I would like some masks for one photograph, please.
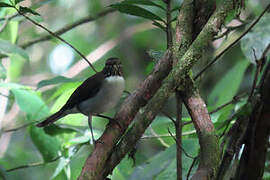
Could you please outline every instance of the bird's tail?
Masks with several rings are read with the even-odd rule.
[[[61,118],[65,116],[66,115],[65,110],[60,109],[59,111],[55,113],[50,116],[45,120],[41,122],[36,125],[38,127],[44,127],[49,125]]]

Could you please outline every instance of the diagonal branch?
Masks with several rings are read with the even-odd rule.
[[[151,123],[156,115],[164,105],[170,95],[174,92],[176,88],[183,83],[184,77],[195,63],[201,58],[209,43],[218,32],[228,13],[230,11],[234,8],[232,0],[225,0],[219,7],[204,27],[204,28],[195,41],[181,59],[175,66],[166,79],[162,86],[155,95],[151,98],[159,86],[149,80],[156,76],[159,71],[158,67],[165,72],[169,72],[169,70],[159,66],[161,61],[154,71],[140,87],[125,100],[115,117],[117,121],[122,124],[124,129],[120,130],[116,124],[107,127],[105,131],[99,140],[103,142],[102,144],[97,144],[95,149],[87,159],[82,171],[79,179],[104,179],[113,169],[140,138],[146,129]],[[125,130],[132,121],[140,107],[145,104],[149,100],[142,114],[123,137],[117,146],[115,148],[115,145],[122,135],[123,130]],[[158,83],[160,85],[162,79],[160,79]],[[143,86],[147,84],[153,86]],[[138,92],[143,92],[142,94]]]
[[[194,80],[197,80],[198,78],[199,77],[210,67],[225,53],[238,42],[256,25],[267,11],[269,8],[270,10],[270,4],[268,4],[268,5],[263,11],[250,25],[240,36],[231,43],[222,51],[215,56],[213,60],[206,65],[196,76],[195,74]]]
[[[14,6],[14,7],[18,13],[24,17],[32,23],[37,26],[49,33],[50,35],[58,39],[63,42],[69,46],[78,54],[82,57],[95,72],[97,72],[97,71],[94,67],[82,53],[76,48],[71,44],[53,32],[47,28],[40,24],[35,21],[29,17],[25,15],[25,13],[20,11],[19,9]]]
[[[82,18],[75,22],[67,25],[58,30],[53,33],[59,36],[71,30],[76,27],[89,22],[94,21],[113,12],[115,12],[115,9],[110,8],[108,9],[107,9],[98,13],[99,14],[92,16],[94,15],[89,15],[83,18]],[[33,40],[31,40],[27,42],[20,45],[22,48],[26,48],[31,46],[37,43],[53,39],[54,36],[53,36],[49,34],[47,35],[45,35]]]

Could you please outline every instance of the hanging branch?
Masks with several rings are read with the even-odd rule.
[[[35,167],[46,165],[46,164],[54,162],[61,158],[63,156],[59,156],[47,162],[42,162],[32,163],[24,165],[23,165],[9,169],[6,170],[6,172],[10,172],[21,169]]]
[[[53,32],[47,28],[40,24],[35,21],[29,17],[25,15],[25,13],[20,11],[20,9],[19,9],[14,6],[13,8],[16,9],[17,12],[28,20],[35,25],[41,28],[49,33],[49,34],[63,42],[69,46],[82,57],[95,72],[97,72],[97,71],[94,67],[81,52],[77,49],[71,44]]]
[[[73,23],[67,25],[54,32],[54,34],[59,36],[71,30],[76,27],[89,22],[94,21],[98,19],[111,13],[117,11],[114,9],[110,8],[108,9],[107,9],[98,13],[98,14],[93,16],[91,15],[85,17],[80,19]],[[56,37],[50,34],[48,35],[40,36],[39,38],[32,40],[29,41],[20,45],[20,47],[25,48],[29,47],[37,43],[45,41],[50,40],[54,37]]]

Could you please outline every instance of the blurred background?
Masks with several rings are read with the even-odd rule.
[[[0,179],[37,179],[41,180],[54,179],[76,179],[79,174],[84,163],[92,148],[89,144],[90,134],[87,125],[87,117],[80,114],[69,115],[57,122],[57,126],[44,129],[35,128],[34,124],[60,109],[71,94],[85,79],[95,73],[88,65],[72,48],[55,38],[34,43],[29,43],[49,34],[20,16],[16,16],[16,11],[11,8],[0,8],[0,50],[2,57],[0,64]],[[60,36],[78,49],[95,67],[99,71],[103,68],[105,60],[110,57],[119,57],[123,65],[127,91],[132,92],[151,72],[158,58],[166,51],[166,33],[153,24],[151,20],[121,13],[116,10],[108,10],[110,5],[120,1],[96,0],[89,1],[83,0],[24,0],[19,5],[29,7],[37,12],[42,16],[27,15],[53,32],[90,16],[96,19],[75,27]],[[197,81],[201,94],[207,104],[210,111],[231,100],[237,95],[248,93],[251,87],[255,70],[255,63],[252,47],[259,58],[263,50],[270,41],[270,16],[268,12],[262,19],[240,42],[232,48],[216,63],[203,74]],[[175,141],[168,133],[168,127],[174,135],[174,125],[168,117],[161,113],[156,118],[136,147],[136,163],[126,157],[115,169],[111,178],[119,180],[124,179],[176,179]],[[205,58],[194,67],[192,74],[196,75],[226,44],[231,42],[243,32],[244,28],[240,28],[229,35],[216,40],[205,54]],[[196,157],[200,149],[193,125],[189,124],[183,127],[183,147],[191,157]],[[247,99],[244,98],[211,115],[219,133],[223,133],[224,127],[219,128],[220,124],[231,117]],[[258,16],[265,7],[267,1],[248,0],[241,16],[246,22],[250,22]],[[94,117],[93,122],[95,137],[99,137],[105,128],[108,121],[98,117]],[[175,119],[175,101],[172,95],[163,111]],[[140,6],[164,18],[166,13],[155,6]],[[186,176],[193,159],[183,155],[183,169]],[[237,26],[243,23],[238,20],[227,19],[228,26]],[[173,8],[180,7],[182,0],[173,0]],[[115,109],[105,114],[112,117],[119,107],[120,103]],[[184,109],[184,121],[190,121],[188,114]],[[154,2],[165,7],[161,0]],[[178,10],[172,13],[175,18]],[[123,94],[123,100],[129,94]],[[175,21],[171,24],[175,27]]]

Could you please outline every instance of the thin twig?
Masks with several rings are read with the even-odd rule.
[[[8,169],[7,168],[6,172],[16,171],[15,170],[27,168],[34,167],[42,166],[47,164],[50,163],[54,162],[61,158],[63,156],[59,156],[55,158],[50,161],[46,162],[41,162],[33,163],[25,165],[19,166],[14,168]]]
[[[182,101],[181,96],[179,91],[177,91],[175,92],[176,104],[176,119],[175,128],[176,136],[176,140],[178,144],[182,144],[182,133],[183,129],[182,114]],[[183,169],[182,158],[182,150],[178,145],[176,149],[177,150],[176,154],[177,164],[176,162],[177,168],[177,179],[182,180]]]
[[[144,135],[143,137],[140,138],[143,139],[149,139],[164,138],[172,138],[171,134],[165,134],[163,135],[157,135],[159,136],[151,135],[146,135],[148,136]],[[187,136],[193,134],[197,133],[196,132],[196,130],[191,130],[193,131],[190,131],[182,133],[182,136]],[[172,134],[174,136],[175,138],[175,134]]]
[[[17,12],[28,20],[32,23],[46,31],[51,35],[55,37],[61,41],[68,45],[82,57],[89,65],[96,73],[97,71],[94,67],[81,52],[77,49],[71,44],[53,32],[47,28],[40,24],[35,21],[29,17],[27,16],[18,9],[15,7],[14,7],[17,11]]]
[[[162,144],[160,145],[162,145],[167,148],[171,145],[168,145],[163,139],[159,137],[159,138],[156,139]],[[158,135],[154,130],[151,125],[149,127],[150,131],[154,136],[158,137]]]
[[[40,166],[46,165],[46,164],[54,162],[63,157],[65,158],[65,157],[61,155],[49,161],[45,162],[41,162],[33,163],[25,165],[20,166],[6,170],[6,172],[9,172],[14,171],[20,169],[35,167]],[[74,146],[73,153],[73,155],[77,153],[83,145],[85,145],[89,143],[87,142],[79,144],[78,144]],[[69,163],[70,161],[73,156],[69,156]]]
[[[172,118],[174,117],[172,117],[166,112],[162,110],[161,112],[172,121],[174,125],[176,125],[176,121]]]
[[[267,47],[264,50],[261,57],[259,58],[261,59],[257,59],[256,53],[254,47],[253,50],[252,48],[254,57],[256,64],[256,69],[254,78],[250,94],[248,100],[249,101],[251,101],[253,95],[256,88],[260,72],[261,72],[265,63],[265,58],[270,48],[270,42]]]
[[[196,157],[193,157],[186,152],[184,148],[183,148],[181,144],[179,144],[175,137],[171,132],[169,128],[168,127],[168,132],[175,141],[177,145],[183,152],[187,157],[194,159]]]
[[[23,125],[18,127],[5,130],[3,130],[3,133],[6,133],[15,131],[19,130],[23,128],[25,128],[33,124],[38,122],[39,121],[35,121],[33,122],[27,123]]]
[[[256,64],[256,69],[254,79],[252,85],[252,86],[249,97],[248,96],[248,101],[251,101],[251,99],[254,93],[256,86],[258,78],[262,64],[261,61],[258,60],[256,54],[255,50],[256,49],[252,48],[254,57]]]
[[[211,114],[212,114],[219,111],[225,107],[236,102],[246,95],[248,94],[244,93],[243,94],[237,95],[232,98],[232,100],[218,107],[214,110],[208,113]]]
[[[171,0],[166,0],[166,7],[167,5],[166,14],[166,25],[167,41],[167,49],[171,49],[173,44],[172,39],[172,34],[171,19]]]
[[[107,9],[98,13],[97,15],[93,16],[90,15],[83,18],[71,24],[69,24],[54,32],[54,34],[58,35],[58,36],[63,34],[78,26],[89,22],[94,21],[108,14],[116,11],[115,9],[109,8],[111,9]],[[21,48],[26,48],[33,45],[34,44],[45,41],[52,39],[54,36],[53,37],[50,33],[49,35],[42,36],[38,38],[25,43],[19,46],[23,47]]]
[[[3,21],[7,19],[5,18],[9,18],[9,20],[10,20],[20,15],[17,13],[18,14],[8,15],[6,17],[0,18],[0,21]]]
[[[242,98],[248,94],[246,93],[245,93],[238,95],[234,96],[232,100],[220,106],[213,110],[214,111],[209,112],[209,114],[213,114],[219,111],[225,107],[238,101]],[[163,111],[160,111],[167,117],[175,124],[176,122],[167,112]],[[192,121],[186,121],[188,122],[183,122],[182,125],[183,126],[187,125],[192,123]]]
[[[7,17],[9,16],[7,16],[4,22],[0,28],[0,33],[4,30],[7,25],[9,20],[11,20]]]
[[[188,180],[192,170],[194,166],[196,161],[197,161],[198,157],[198,156],[194,158],[190,167],[187,174],[187,180]]]
[[[268,4],[268,5],[264,10],[253,22],[239,37],[226,48],[215,57],[214,58],[211,62],[206,65],[195,77],[194,80],[198,79],[198,77],[199,77],[212,65],[226,52],[232,47],[241,39],[256,25],[265,13],[270,8],[270,4]]]
[[[266,57],[267,54],[270,50],[270,43],[269,43],[263,52],[262,55],[261,59],[265,57]]]
[[[0,95],[4,97],[9,98],[9,96],[2,93],[0,93]]]
[[[214,40],[220,39],[221,38],[225,36],[229,36],[228,35],[230,32],[242,27],[246,26],[247,24],[248,23],[243,23],[237,26],[232,26],[226,27],[226,31],[219,35],[215,37],[214,36]]]
[[[156,136],[154,135],[142,136],[141,139],[150,139],[163,138],[172,138],[170,134],[166,134],[164,135],[160,135]]]
[[[172,118],[174,117],[172,117],[166,112],[162,110],[161,112],[172,121],[174,125],[176,125],[176,121]],[[182,125],[183,126],[187,125],[192,123],[192,121],[186,121],[188,122],[183,122]]]
[[[232,117],[227,120],[226,120],[225,124],[225,128],[221,134],[220,136],[219,134],[219,139],[221,139],[226,133],[229,126],[231,122],[235,117],[233,115]],[[222,127],[220,129],[224,126],[223,124]],[[223,143],[224,142],[220,143],[223,144]],[[221,146],[222,148],[222,145]]]

